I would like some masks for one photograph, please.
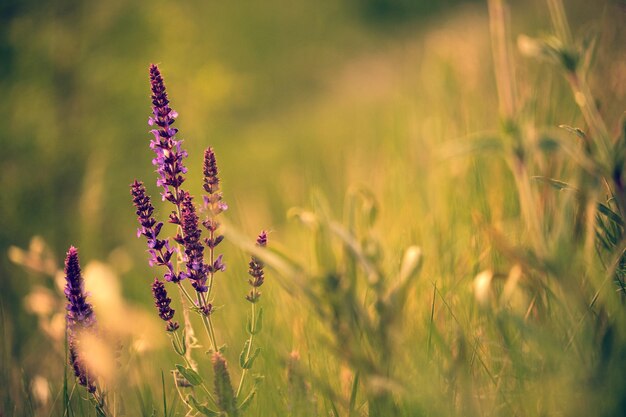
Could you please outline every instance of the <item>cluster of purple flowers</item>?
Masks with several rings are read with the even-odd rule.
[[[95,378],[93,377],[85,366],[79,352],[79,346],[80,342],[79,337],[81,332],[90,331],[94,331],[96,322],[92,306],[86,299],[86,294],[84,290],[84,282],[81,273],[77,249],[72,245],[68,250],[65,262],[65,274],[66,284],[64,292],[68,301],[66,318],[69,350],[69,359],[75,375],[80,385],[84,386],[92,394],[96,392]]]
[[[252,303],[256,303],[259,299],[262,293],[257,289],[262,286],[265,280],[264,263],[259,259],[253,256],[252,255],[249,265],[249,270],[248,272],[251,277],[247,282],[253,287],[247,296],[246,294],[246,299]],[[266,247],[267,243],[267,231],[262,231],[257,238],[256,244],[260,247]]]
[[[153,216],[154,208],[142,182],[136,181],[131,185],[131,193],[140,225],[138,236],[144,235],[147,240],[150,266],[163,266],[167,270],[162,278],[166,281],[178,284],[188,277],[194,289],[199,295],[197,307],[204,315],[211,314],[212,308],[206,296],[212,286],[214,273],[226,270],[221,255],[215,257],[214,249],[224,238],[216,232],[220,224],[214,218],[229,207],[222,201],[222,194],[219,190],[219,179],[215,154],[212,148],[205,149],[204,158],[204,188],[207,194],[203,199],[206,218],[200,223],[207,229],[209,236],[203,239],[196,207],[190,194],[182,188],[187,170],[182,160],[187,157],[187,152],[181,148],[182,140],[176,140],[177,129],[172,126],[178,114],[171,108],[162,76],[158,67],[152,64],[149,71],[150,76],[152,107],[152,114],[147,122],[156,128],[150,131],[154,136],[149,145],[156,155],[152,161],[158,174],[157,186],[162,187],[161,197],[175,205],[167,220],[178,227],[178,231],[171,239],[180,245],[179,249],[170,247],[170,237],[159,239],[159,234],[163,226],[163,222],[157,222]],[[171,321],[174,311],[169,308],[170,301],[164,285],[157,278],[153,285],[153,293],[160,317],[168,323],[168,330],[174,330],[179,326]],[[176,253],[182,263],[183,261],[186,269],[178,272],[171,261]],[[205,262],[205,245],[209,252],[209,263]]]

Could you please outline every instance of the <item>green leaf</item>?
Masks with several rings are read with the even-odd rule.
[[[257,347],[244,364],[245,365],[241,367],[244,369],[250,369],[252,366],[255,360],[258,356],[261,350],[261,348]]]
[[[179,345],[178,344],[174,338],[171,338],[171,343],[176,353],[181,356],[184,356],[184,354],[180,349]]]
[[[191,385],[196,386],[201,384],[203,380],[202,379],[200,375],[194,370],[190,368],[187,368],[182,365],[178,364],[175,365],[178,371]]]
[[[241,403],[238,407],[239,411],[243,412],[247,410],[256,394],[256,389],[252,389],[250,393],[248,395]]]
[[[581,139],[586,140],[586,134],[579,128],[578,128],[562,124],[564,125],[559,125],[559,128],[563,129],[575,135]]]
[[[263,315],[263,308],[261,307],[255,319],[254,327],[252,327],[251,317],[248,317],[247,326],[247,330],[250,335],[256,335],[260,333],[262,329],[263,323],[262,319]]]
[[[356,415],[356,411],[355,407],[357,394],[358,392],[359,377],[359,373],[358,370],[354,376],[349,404],[349,415],[351,416]]]
[[[598,203],[598,210],[608,218],[614,222],[615,223],[621,226],[624,226],[624,222],[620,215],[616,213],[612,210],[606,205],[602,203]]]
[[[546,177],[540,176],[533,176],[532,179],[547,184],[560,191],[563,190],[573,190],[575,189],[568,184],[568,183],[558,180]]]
[[[246,358],[250,342],[250,341],[251,340],[247,339],[244,344],[244,346],[241,353],[240,352],[239,361],[240,366],[242,369],[246,369],[244,367],[246,362]]]
[[[220,416],[220,413],[209,408],[205,405],[198,402],[193,396],[189,395],[187,398],[187,402],[197,411],[208,417],[215,417]]]

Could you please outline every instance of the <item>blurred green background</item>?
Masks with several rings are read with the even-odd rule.
[[[146,264],[143,242],[135,238],[136,222],[127,185],[135,178],[143,179],[152,195],[157,197],[147,122],[150,111],[148,64],[160,64],[173,108],[179,112],[177,126],[189,155],[188,188],[200,192],[202,150],[210,144],[217,153],[229,219],[252,236],[263,227],[273,231],[271,238],[288,245],[294,243],[285,213],[293,205],[307,205],[312,188],[321,190],[339,214],[345,192],[352,184],[370,187],[381,203],[381,229],[390,241],[425,244],[441,264],[455,264],[455,250],[469,240],[471,221],[471,208],[495,207],[494,219],[518,215],[508,174],[490,184],[489,172],[502,172],[502,161],[488,157],[473,162],[441,158],[442,145],[472,133],[497,128],[499,121],[488,31],[487,6],[481,1],[354,0],[305,2],[272,0],[231,2],[198,0],[158,1],[4,0],[0,5],[0,107],[4,121],[0,134],[0,272],[2,287],[0,293],[7,362],[20,365],[27,380],[41,364],[25,358],[46,340],[38,333],[35,316],[25,313],[22,300],[37,279],[5,256],[10,246],[27,247],[32,236],[39,235],[50,245],[59,264],[69,244],[79,246],[83,260],[97,259],[122,262],[110,253],[126,253],[133,262],[120,268],[125,298],[148,304],[147,284],[153,276]],[[624,7],[621,2],[573,0],[565,4],[575,32],[599,32],[601,40],[595,66],[598,77],[593,86],[613,127],[625,105]],[[541,124],[577,123],[581,120],[566,85],[550,67],[521,59],[520,74],[532,88],[522,92],[543,117]],[[551,29],[544,1],[534,0],[512,4],[512,33],[542,33]],[[231,258],[233,275],[246,276],[244,255]],[[476,187],[489,190],[485,197],[475,196]],[[549,94],[558,104],[541,99]]]

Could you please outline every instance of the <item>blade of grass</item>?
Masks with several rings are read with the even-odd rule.
[[[162,393],[163,399],[164,417],[167,417],[168,413],[167,412],[167,403],[165,387],[165,383],[163,370],[161,370]]]

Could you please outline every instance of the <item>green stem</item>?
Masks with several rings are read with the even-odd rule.
[[[215,399],[205,384],[203,380],[200,385],[202,388],[206,393],[209,398],[213,403],[215,406],[216,402]],[[186,356],[182,356],[185,363],[190,369],[194,369],[192,365]],[[178,335],[175,331],[173,336],[178,340],[176,340],[180,345],[180,340]]]
[[[212,349],[217,350],[217,347],[215,335],[210,317],[208,317],[201,312],[200,314],[203,324],[210,342],[212,346],[211,347]],[[185,297],[192,305],[196,305],[196,302],[182,284],[181,282],[178,282],[178,286],[181,292]],[[203,307],[206,306],[206,302],[200,293],[197,293],[197,304]]]
[[[204,313],[200,312],[202,319],[203,324],[209,338],[211,344],[211,348],[216,352],[218,347],[216,341],[215,334],[210,315],[205,315]],[[203,294],[198,292],[197,294],[198,304],[203,307],[207,307],[207,302]]]
[[[252,351],[252,347],[254,336],[256,329],[256,303],[253,302],[251,306],[251,326],[250,337],[249,335],[247,350],[244,363],[246,363],[249,359]],[[247,374],[247,369],[243,369],[240,379],[235,398],[239,398],[244,382],[245,378]],[[256,287],[254,290],[256,291]]]

